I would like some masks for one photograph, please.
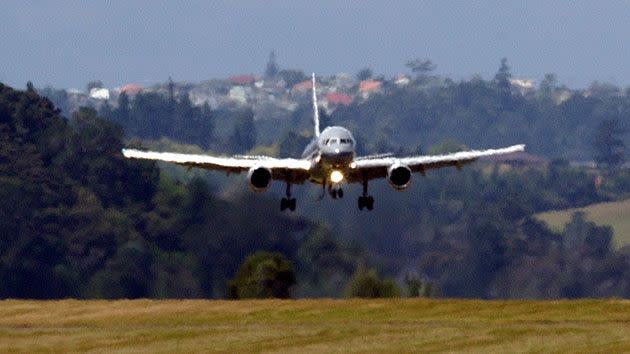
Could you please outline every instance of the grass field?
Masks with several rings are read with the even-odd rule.
[[[537,218],[547,223],[553,229],[557,231],[562,231],[565,225],[570,219],[572,214],[577,211],[585,211],[587,219],[594,222],[599,225],[607,225],[613,227],[615,246],[620,247],[626,245],[630,245],[630,199],[624,201],[593,204],[583,208],[579,208],[553,211],[537,214]]]
[[[0,302],[0,352],[68,351],[129,352],[287,351],[291,352],[352,351],[464,351],[488,352],[556,351],[571,352],[630,352],[630,300],[532,301],[496,301],[417,299],[378,300],[275,300],[246,301],[164,300],[84,301],[70,300],[41,302],[8,300]]]

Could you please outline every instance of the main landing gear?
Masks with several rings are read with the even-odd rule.
[[[296,200],[295,198],[291,198],[291,184],[287,183],[286,193],[286,197],[281,199],[281,211],[288,209],[291,211],[295,211],[296,207]]]
[[[331,196],[333,199],[342,198],[344,194],[342,189],[337,187],[337,188],[330,186],[329,188],[329,192]]]
[[[358,198],[358,207],[361,211],[365,208],[369,211],[373,210],[374,204],[374,199],[373,197],[368,195],[368,184],[367,179],[364,179],[363,184],[363,195]]]

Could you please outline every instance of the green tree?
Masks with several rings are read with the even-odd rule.
[[[344,287],[353,273],[362,256],[360,250],[341,243],[335,236],[329,228],[315,223],[311,228],[307,236],[301,240],[298,255],[300,262],[300,288],[309,296],[318,296],[333,297],[340,296],[343,292]]]
[[[283,80],[288,85],[286,86],[290,88],[294,85],[298,83],[308,79],[308,78],[304,73],[304,72],[300,70],[288,69],[282,69],[278,74],[279,78]]]
[[[499,97],[503,108],[509,108],[511,101],[512,96],[511,91],[511,85],[510,80],[512,76],[508,65],[507,58],[501,58],[501,63],[498,71],[495,75],[495,83],[497,86]]]
[[[115,112],[114,118],[115,117],[114,121],[120,125],[127,130],[129,129],[130,125],[130,109],[130,105],[129,96],[124,92],[119,95],[118,100],[118,106]],[[127,131],[127,135],[131,133],[130,131]]]
[[[87,91],[89,94],[91,90],[95,88],[103,88],[103,84],[102,81],[98,80],[94,80],[89,82],[88,82],[86,86]]]
[[[408,298],[409,297],[431,297],[431,287],[429,283],[424,282],[418,277],[407,274],[404,279],[404,283],[406,288]]]
[[[415,74],[420,77],[424,77],[436,69],[437,66],[430,60],[421,58],[417,58],[412,60],[407,61],[406,66]]]
[[[373,75],[373,73],[371,69],[366,67],[360,70],[359,71],[356,75],[357,79],[361,81],[371,79]]]
[[[130,241],[119,248],[115,256],[108,260],[104,268],[95,274],[90,281],[87,292],[89,297],[102,298],[139,298],[148,296],[153,278],[151,270],[152,257],[146,245],[141,239],[137,241]]]
[[[279,157],[292,157],[296,158],[300,157],[303,151],[305,146],[308,144],[309,140],[308,138],[301,135],[297,134],[291,130],[287,130],[281,137],[278,149],[278,153]]]
[[[448,138],[444,140],[439,144],[430,146],[428,151],[429,155],[438,155],[450,153],[467,150],[468,148],[463,144],[452,138]]]
[[[585,257],[603,258],[609,254],[612,248],[612,229],[608,226],[598,226],[594,223],[587,220],[584,212],[573,212],[571,219],[565,226],[564,235],[564,243],[570,252],[576,254],[580,262]]]
[[[595,161],[600,165],[608,167],[610,169],[614,169],[625,161],[625,145],[622,138],[626,131],[627,130],[622,129],[617,119],[605,120],[599,124],[594,137],[593,144],[595,152]]]
[[[235,124],[233,133],[230,141],[234,151],[239,153],[243,153],[254,147],[256,142],[256,129],[254,123],[254,114],[252,109],[245,109],[238,112],[235,117]]]
[[[248,257],[247,257],[237,272],[234,279],[229,282],[229,290],[228,297],[236,299],[257,298],[290,298],[290,288],[296,283],[295,273],[292,265],[281,253],[272,253],[264,251],[259,251]]]
[[[542,98],[551,99],[553,96],[553,94],[557,88],[557,78],[555,74],[551,73],[546,73],[543,79],[540,83],[539,87],[539,91]]]
[[[392,279],[380,279],[374,269],[366,270],[363,266],[359,266],[347,285],[345,292],[345,296],[351,298],[355,297],[366,298],[382,298],[399,297],[401,293],[400,289]]]

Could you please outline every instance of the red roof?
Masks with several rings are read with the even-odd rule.
[[[231,83],[237,85],[248,85],[253,83],[257,80],[255,76],[250,74],[245,74],[247,75],[240,75],[229,77],[227,80]]]
[[[143,91],[143,88],[136,84],[130,83],[125,85],[120,88],[120,92],[129,95],[135,95]]]
[[[381,81],[370,80],[360,81],[359,88],[360,92],[366,92],[373,91],[379,89],[381,85]]]
[[[306,80],[298,83],[293,86],[292,90],[297,91],[307,91],[312,89],[312,83],[310,80]]]
[[[352,100],[353,99],[349,96],[345,94],[336,92],[330,92],[326,95],[326,99],[330,104],[339,105],[347,105],[351,104]]]

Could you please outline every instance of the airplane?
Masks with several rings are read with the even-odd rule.
[[[283,181],[286,185],[286,196],[281,199],[281,211],[287,210],[294,211],[296,207],[296,199],[292,198],[291,187],[295,184],[303,184],[308,181],[322,187],[322,198],[327,193],[334,199],[343,198],[344,194],[342,187],[344,183],[357,183],[362,185],[363,189],[362,195],[358,199],[358,209],[371,211],[374,207],[374,198],[368,194],[368,182],[373,179],[386,178],[395,190],[402,191],[409,185],[413,172],[425,176],[428,170],[451,166],[461,169],[462,166],[483,157],[524,151],[525,145],[521,144],[498,149],[463,151],[448,154],[402,157],[396,157],[391,154],[382,154],[366,156],[356,156],[355,151],[356,141],[349,130],[340,126],[330,126],[320,132],[315,73],[312,77],[312,93],[314,136],[312,140],[306,147],[300,159],[290,158],[277,158],[265,156],[217,156],[164,152],[144,151],[133,149],[123,149],[122,153],[126,158],[154,160],[173,163],[189,167],[223,171],[227,173],[239,173],[247,171],[247,178],[250,189],[256,192],[266,191],[273,180]]]

